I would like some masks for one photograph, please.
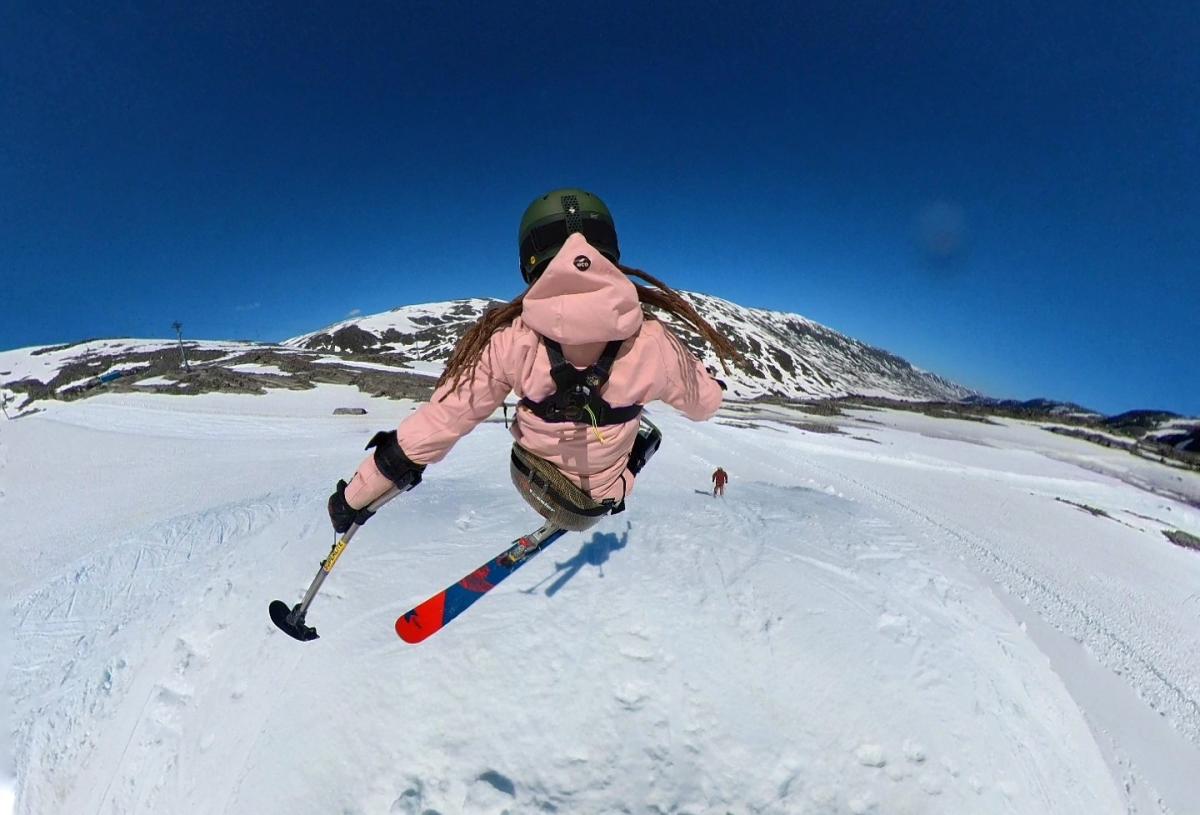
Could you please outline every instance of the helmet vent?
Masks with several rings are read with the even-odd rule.
[[[580,213],[580,206],[577,196],[573,194],[569,194],[561,196],[561,202],[566,218],[567,234],[571,234],[582,231],[582,217]]]

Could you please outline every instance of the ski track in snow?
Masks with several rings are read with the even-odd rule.
[[[75,784],[70,795],[56,800],[32,798],[26,802],[32,812],[153,811],[164,788],[177,781],[182,748],[180,714],[189,707],[207,669],[210,646],[234,621],[210,610],[209,601],[246,591],[246,575],[237,574],[229,550],[300,504],[299,495],[282,500],[262,499],[168,520],[96,552],[14,606],[17,647],[24,657],[11,683],[33,717],[20,748],[30,754],[57,793],[56,778],[87,768],[83,778],[95,784]],[[97,754],[95,727],[100,721],[110,734],[127,733],[120,750]],[[61,705],[65,689],[69,705]]]
[[[998,552],[998,547],[981,535],[967,533],[886,493],[850,478],[841,476],[858,489],[894,506],[942,533],[948,538],[967,547],[983,566],[984,570],[1006,589],[1026,602],[1033,603],[1041,615],[1089,646],[1107,665],[1131,676],[1153,709],[1163,708],[1171,713],[1181,730],[1193,741],[1200,741],[1200,703],[1188,691],[1157,667],[1166,654],[1152,652],[1150,642],[1117,633],[1112,628],[1120,622],[1106,617],[1102,610],[1090,609],[1033,574],[1025,567]]]
[[[1103,604],[1092,605],[1008,545],[917,494],[888,467],[936,469],[937,453],[861,452],[865,443],[814,438],[793,428],[750,430],[655,413],[667,441],[637,486],[628,512],[560,540],[433,639],[417,647],[399,644],[390,628],[396,614],[492,556],[537,519],[511,496],[504,429],[486,425],[459,445],[418,490],[375,518],[343,556],[309,613],[322,639],[296,644],[269,625],[266,602],[299,599],[330,541],[308,481],[314,468],[336,473],[358,460],[344,432],[305,431],[316,451],[300,481],[279,469],[274,493],[247,476],[247,499],[160,519],[88,552],[14,599],[15,661],[11,675],[21,815],[73,813],[579,813],[1188,813],[1190,801],[1131,797],[1141,756],[1114,777],[1069,691],[987,584],[995,579],[1054,626],[1081,641],[1195,743],[1195,666],[1186,647],[1175,661],[1154,644],[1173,629],[1150,626],[1138,637]],[[236,413],[177,421],[149,395],[54,419],[155,439],[233,434],[252,456],[296,425]],[[991,493],[1067,490],[1066,464],[1026,477],[951,464],[941,470]],[[714,499],[700,489],[718,463],[734,476],[725,499]],[[74,506],[79,525],[113,508]],[[1063,523],[1106,523],[1077,512]]]

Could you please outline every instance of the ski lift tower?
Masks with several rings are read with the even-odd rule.
[[[177,338],[181,361],[181,367],[183,367],[185,371],[190,372],[190,367],[187,361],[182,343],[181,333],[182,325],[180,321],[175,321],[172,325],[177,334]]]

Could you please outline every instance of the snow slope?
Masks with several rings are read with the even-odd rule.
[[[370,398],[347,386],[257,396],[116,394],[63,404],[0,426],[0,581],[13,617],[13,664],[8,680],[20,815],[60,813],[842,813],[1191,813],[1200,811],[1200,625],[1200,554],[1170,545],[1161,529],[1200,531],[1198,510],[1129,482],[1127,455],[1015,423],[991,425],[872,410],[841,421],[845,434],[805,433],[788,409],[733,406],[717,421],[694,425],[666,409],[653,412],[666,437],[625,512],[555,544],[432,640],[407,647],[391,631],[396,614],[478,565],[539,520],[516,499],[506,472],[509,437],[499,420],[484,424],[427,474],[424,484],[376,516],[343,555],[308,615],[322,639],[301,645],[272,628],[265,611],[270,599],[299,600],[331,542],[322,504],[334,479],[353,470],[371,433],[402,418],[414,405]],[[724,501],[707,495],[709,473],[720,463],[733,477]],[[337,406],[365,406],[369,416],[330,416]]]

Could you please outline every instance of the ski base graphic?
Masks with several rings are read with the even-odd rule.
[[[444,590],[440,591],[399,617],[395,623],[396,634],[407,643],[419,643],[443,628],[539,552],[563,535],[568,530],[546,525],[533,532],[519,538],[501,553]]]

